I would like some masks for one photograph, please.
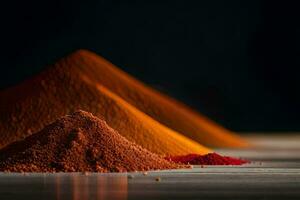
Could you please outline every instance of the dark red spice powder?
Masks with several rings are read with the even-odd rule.
[[[175,156],[165,157],[165,159],[172,161],[176,163],[188,164],[197,165],[241,165],[247,163],[249,163],[249,161],[236,158],[234,158],[227,156],[222,156],[216,153],[208,153],[210,154],[203,155],[195,154],[191,154],[180,156]]]

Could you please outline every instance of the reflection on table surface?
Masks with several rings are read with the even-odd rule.
[[[112,198],[111,199],[123,200],[127,199],[127,176],[115,176],[112,178],[108,176],[101,176],[79,175],[75,175],[70,177],[59,176],[55,176],[56,199],[61,200],[69,199],[76,200],[84,200],[93,199],[100,200]],[[70,187],[65,187],[69,185]]]
[[[53,174],[31,174],[2,174],[0,181],[0,199],[47,199],[68,200],[66,199],[75,200],[83,200],[94,199],[96,200],[111,199],[123,200],[127,199],[127,193],[128,189],[127,182],[127,174],[118,175],[114,174],[113,176],[105,175],[89,174],[87,175],[79,173],[65,174],[61,173]]]

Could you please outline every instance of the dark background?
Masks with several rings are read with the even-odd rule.
[[[299,114],[300,109],[299,78],[300,67],[299,48],[300,31],[299,24],[299,6],[293,1],[212,1],[139,1],[70,1],[42,0],[37,2],[29,1],[10,1],[1,7],[1,65],[0,88],[5,88],[14,85],[40,71],[47,65],[75,50],[82,48],[91,50],[101,55],[124,70],[153,86],[181,100],[229,128],[239,131],[300,131]]]

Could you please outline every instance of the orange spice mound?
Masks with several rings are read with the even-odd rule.
[[[63,59],[56,64],[35,77],[22,83],[15,87],[5,90],[0,93],[0,148],[10,143],[23,138],[31,134],[39,131],[46,125],[54,121],[59,117],[80,109],[92,113],[98,117],[103,117],[111,127],[130,140],[155,153],[163,155],[181,155],[190,153],[205,154],[211,152],[211,150],[168,128],[156,121],[133,106],[105,87],[92,81],[86,74],[81,71],[79,65],[74,65],[67,59]]]
[[[65,63],[69,66],[76,67],[84,74],[89,77],[93,84],[98,83],[104,86],[143,112],[147,114],[156,120],[165,125],[204,145],[216,147],[246,147],[248,146],[247,142],[231,131],[228,130],[202,115],[196,112],[179,102],[147,86],[128,74],[122,71],[106,60],[95,54],[85,50],[79,50],[65,59]]]
[[[89,113],[83,111],[79,111],[61,118],[46,127],[40,132],[32,135],[22,141],[13,143],[0,151],[0,171],[21,172],[84,172],[88,171],[95,172],[116,172],[139,171],[165,169],[172,169],[182,167],[166,160],[159,156],[129,141],[107,125],[105,121],[98,118]]]

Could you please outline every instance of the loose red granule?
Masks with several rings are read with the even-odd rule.
[[[191,154],[180,156],[175,156],[165,157],[165,159],[172,161],[176,163],[188,164],[197,165],[241,165],[247,163],[249,163],[249,161],[236,158],[234,158],[227,156],[222,156],[216,153],[208,153],[210,154],[203,155],[195,154]]]

